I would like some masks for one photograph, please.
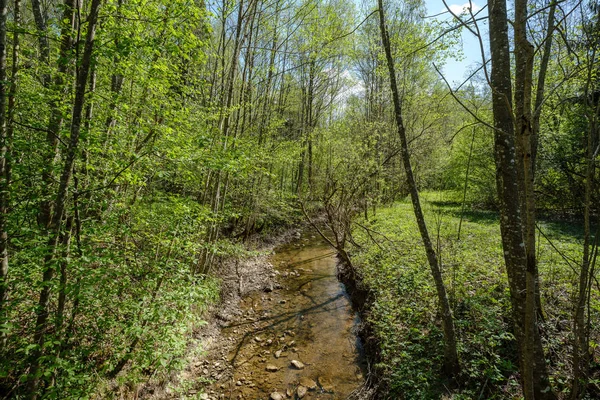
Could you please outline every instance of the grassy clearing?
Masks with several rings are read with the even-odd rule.
[[[361,247],[353,248],[352,255],[374,297],[374,303],[369,317],[380,343],[382,359],[378,369],[389,391],[389,398],[436,399],[451,393],[453,399],[499,399],[520,397],[516,361],[516,346],[512,332],[509,294],[502,253],[498,215],[490,211],[468,210],[464,213],[460,241],[457,235],[461,212],[460,204],[448,193],[435,192],[423,194],[423,204],[431,236],[439,251],[460,342],[460,354],[463,369],[459,387],[449,388],[449,384],[440,379],[439,372],[442,359],[442,332],[437,315],[435,290],[409,199],[381,209],[367,221],[357,221],[371,231],[357,226],[354,231],[356,241]],[[543,221],[539,223],[538,251],[543,303],[546,319],[542,326],[545,347],[552,371],[555,389],[561,392],[567,390],[569,369],[569,338],[571,330],[571,300],[582,247],[581,228],[577,224]],[[598,343],[598,300],[592,299],[592,340]]]

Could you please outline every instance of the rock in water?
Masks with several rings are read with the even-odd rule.
[[[275,372],[279,370],[280,369],[276,366],[271,364],[269,364],[266,366],[266,370],[270,372]]]
[[[276,351],[274,354],[275,358],[280,358],[282,353],[282,351],[280,350]]]
[[[301,362],[297,360],[292,360],[291,363],[295,368],[300,369],[300,370],[305,368],[305,365]]]
[[[312,390],[312,389],[316,389],[317,385],[315,381],[307,377],[301,377],[299,381],[300,385]]]
[[[322,389],[327,392],[333,392],[334,390],[333,384],[329,378],[322,376],[321,375],[318,379],[318,382]]]
[[[297,396],[300,400],[301,399],[307,394],[307,388],[303,386],[298,386],[297,391]]]
[[[270,399],[273,400],[282,400],[284,399],[284,395],[281,395],[283,394],[277,392],[273,392],[272,394],[271,392]]]

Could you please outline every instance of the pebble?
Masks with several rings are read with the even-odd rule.
[[[300,369],[300,370],[305,368],[305,365],[301,362],[297,360],[292,360],[291,363],[295,368]]]
[[[321,387],[324,391],[331,392],[333,392],[333,385],[330,379],[322,376],[318,377],[318,382]]]
[[[307,393],[307,388],[303,386],[298,386],[297,391],[297,395],[299,399],[302,399]]]
[[[273,392],[272,394],[271,392],[270,399],[273,400],[282,400],[284,399],[284,395],[281,395],[283,394],[277,392]]]
[[[308,388],[309,389],[316,389],[317,385],[315,381],[307,377],[301,377],[299,381],[300,385]]]
[[[267,371],[271,372],[275,372],[279,370],[280,369],[276,366],[272,364],[267,364],[266,369]]]

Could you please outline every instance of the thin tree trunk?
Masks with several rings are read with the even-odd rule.
[[[592,240],[591,232],[592,198],[595,188],[594,180],[595,174],[595,165],[596,134],[598,109],[594,109],[594,105],[589,103],[589,98],[594,95],[590,92],[590,86],[593,81],[594,66],[593,61],[596,56],[596,49],[592,49],[590,57],[591,61],[588,66],[588,71],[584,94],[585,98],[586,114],[588,125],[586,152],[586,166],[584,204],[584,237],[582,261],[579,277],[578,291],[574,309],[573,324],[574,337],[573,350],[573,379],[571,395],[572,400],[584,397],[587,384],[590,362],[589,339],[585,315],[590,293],[593,276],[592,265]],[[596,107],[600,108],[600,104]]]
[[[586,179],[584,201],[584,235],[583,252],[581,270],[579,276],[578,293],[575,305],[574,320],[573,370],[573,382],[572,386],[571,399],[575,400],[583,396],[587,382],[590,358],[588,338],[586,334],[585,312],[589,289],[589,280],[592,278],[590,272],[590,251],[591,239],[590,216],[593,174],[593,150],[591,147],[591,134],[588,134],[588,142],[586,158]]]
[[[555,19],[555,12],[558,1],[551,0],[547,23],[547,29],[542,57],[540,63],[532,118],[531,129],[531,138],[530,142],[531,150],[531,174],[535,178],[538,146],[539,139],[541,111],[542,105],[545,99],[545,83],[552,45]],[[541,295],[539,277],[539,269],[536,262],[535,291],[537,311],[537,316],[542,322],[545,318],[541,302]],[[533,229],[535,233],[535,225]]]
[[[549,10],[547,24],[547,28],[542,57],[540,62],[535,99],[533,113],[533,117],[531,137],[531,145],[532,149],[531,162],[535,173],[540,127],[541,107],[545,99],[545,85],[548,67],[552,48],[555,19],[555,13],[558,2],[555,0],[551,0],[551,4]]]
[[[64,23],[61,33],[61,46],[58,61],[58,68],[53,86],[57,96],[49,102],[51,109],[46,138],[47,146],[42,174],[43,185],[42,196],[39,214],[39,224],[46,230],[49,226],[54,205],[50,200],[51,190],[54,185],[54,166],[57,161],[60,130],[64,119],[61,109],[61,103],[64,96],[65,85],[64,78],[67,71],[73,39],[72,34],[75,24],[75,0],[65,0],[62,21],[69,21]],[[49,56],[49,49],[46,37],[47,31],[46,21],[41,11],[41,7],[38,0],[32,0],[35,18],[39,33],[45,39],[40,38],[40,46],[43,57]],[[50,79],[44,76],[44,83],[45,87],[50,87]]]
[[[220,131],[222,138],[221,149],[224,153],[228,148],[230,131],[231,114],[230,109],[233,104],[235,76],[237,71],[239,52],[243,41],[244,21],[244,1],[240,0],[238,8],[238,17],[237,21],[230,68],[224,93],[225,99],[225,103],[221,112]],[[215,242],[218,238],[219,223],[218,216],[221,206],[223,186],[223,177],[221,171],[218,171],[213,186],[213,195],[211,199],[211,208],[214,220],[207,230],[206,241],[207,245]],[[212,261],[212,252],[206,247],[202,252],[199,263],[201,273],[208,273],[210,269],[210,265]],[[256,0],[251,0],[249,7],[251,7]]]
[[[58,293],[58,301],[55,324],[56,332],[60,334],[63,325],[65,308],[67,299],[67,293],[68,275],[67,271],[68,265],[68,259],[70,251],[71,240],[72,234],[73,218],[71,215],[67,220],[64,232],[60,240],[62,249],[62,253],[60,263],[60,279]]]
[[[119,33],[118,29],[121,26],[120,19],[122,12],[121,11],[123,0],[118,0],[117,7],[117,35],[114,40],[116,51],[113,57],[113,67],[116,71],[112,74],[111,81],[111,99],[108,114],[105,124],[107,132],[107,136],[105,140],[108,142],[111,135],[110,134],[116,124],[115,110],[116,110],[118,98],[121,92],[124,80],[124,76],[118,71],[120,67],[121,58],[118,50],[119,46]],[[106,147],[106,142],[103,146]]]
[[[32,354],[30,370],[31,378],[28,385],[28,399],[34,399],[38,398],[40,357],[43,353],[43,347],[48,321],[48,306],[50,298],[50,285],[53,280],[62,222],[67,203],[68,191],[79,143],[87,82],[92,58],[98,14],[102,0],[93,0],[88,19],[88,28],[84,51],[80,66],[76,84],[76,89],[72,115],[70,138],[55,203],[55,208],[51,219],[48,243],[49,251],[45,259],[42,287],[36,312],[37,316],[34,340],[36,347]]]
[[[468,182],[471,162],[475,137],[475,133],[476,131],[474,126],[472,129],[472,134],[470,146],[469,151],[469,155],[466,168],[464,185],[463,192],[463,197],[461,209],[461,218],[460,216],[458,231],[457,236],[457,240],[460,240],[460,237],[463,219],[464,219],[464,215],[466,204],[466,198],[468,187]]]
[[[42,79],[42,85],[47,89],[50,85],[51,78],[48,70],[49,68],[50,51],[49,42],[47,36],[47,28],[46,17],[42,11],[40,0],[31,0],[32,9],[37,30],[38,38],[38,43],[40,51],[40,60],[43,64]]]
[[[408,145],[402,115],[400,99],[396,80],[396,76],[390,41],[385,23],[383,0],[378,0],[381,38],[385,53],[389,72],[390,84],[393,99],[395,119],[401,143],[401,153],[414,211],[421,236],[435,284],[442,316],[442,322],[445,340],[444,369],[445,373],[450,376],[456,375],[460,370],[455,332],[452,313],[437,256],[432,244],[421,207],[417,186],[415,181],[409,156]]]
[[[535,330],[537,330],[536,311],[535,281],[537,275],[535,247],[535,203],[533,187],[533,170],[531,166],[531,98],[534,48],[527,39],[526,23],[527,19],[527,0],[515,0],[515,17],[514,30],[515,52],[515,84],[514,103],[515,109],[516,161],[518,168],[518,175],[520,207],[524,224],[523,233],[525,240],[526,265],[524,333],[521,370],[525,399],[536,399],[534,384],[537,380],[534,376],[536,372],[535,363]],[[541,367],[545,369],[545,363]]]
[[[264,98],[260,121],[258,129],[258,145],[260,146],[263,144],[264,130],[267,119],[267,110],[271,105],[271,90],[273,78],[275,61],[277,46],[279,15],[280,5],[280,1],[277,1],[276,5],[274,26],[270,52],[267,76],[264,93]]]
[[[6,57],[6,43],[8,0],[0,0],[0,259],[0,327],[4,322],[4,304],[7,298],[7,280],[9,264],[8,247],[8,229],[7,224],[9,205],[9,183],[7,171],[10,171],[10,162],[9,139],[7,133],[6,112],[5,114],[6,104],[7,84],[6,75],[7,64]],[[0,349],[3,349],[4,337],[2,333],[2,343],[0,343]]]
[[[12,173],[12,148],[14,133],[14,125],[13,121],[14,117],[16,101],[17,82],[19,66],[19,50],[20,46],[18,28],[13,34],[12,65],[12,72],[8,97],[8,107],[6,125],[6,137],[2,146],[2,155],[0,163],[0,179],[3,179],[0,189],[3,192],[0,195],[0,247],[0,253],[2,256],[2,262],[0,266],[0,325],[2,324],[5,317],[3,310],[8,299],[7,286],[6,288],[9,266],[7,220],[10,210],[10,189]],[[21,16],[20,9],[20,0],[15,0],[14,5],[13,15],[15,27],[19,28]],[[0,352],[4,347],[6,339],[5,330],[0,336]]]

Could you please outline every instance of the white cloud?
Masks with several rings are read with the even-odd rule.
[[[457,4],[450,4],[449,8],[454,14],[459,15],[463,13],[464,12],[468,13],[470,7],[471,8],[472,6],[472,12],[475,13],[481,9],[482,8],[473,2],[470,3],[468,2],[465,3],[461,5]]]

